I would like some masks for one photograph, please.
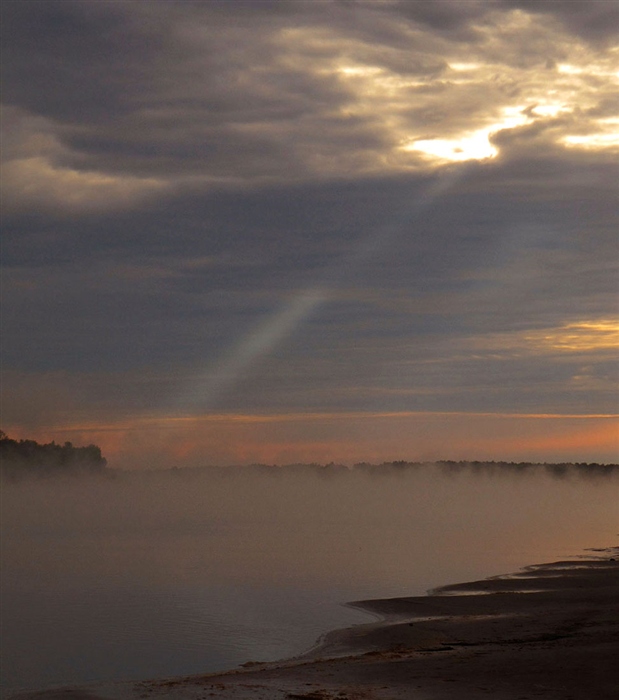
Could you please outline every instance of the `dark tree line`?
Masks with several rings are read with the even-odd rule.
[[[619,464],[613,463],[608,464],[590,463],[544,463],[481,461],[464,461],[442,460],[432,463],[408,462],[402,460],[375,465],[366,463],[356,463],[353,469],[376,474],[383,473],[387,471],[402,472],[431,465],[438,466],[444,473],[451,474],[466,472],[494,474],[514,472],[519,473],[531,473],[542,470],[558,478],[565,477],[575,474],[583,476],[602,476],[619,473]]]
[[[101,473],[105,471],[107,462],[98,446],[74,447],[71,442],[66,442],[62,445],[53,442],[46,444],[41,444],[33,440],[14,440],[8,437],[4,432],[0,431],[0,470],[3,477],[14,480],[29,476],[49,476],[65,474]]]

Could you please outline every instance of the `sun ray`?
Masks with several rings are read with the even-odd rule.
[[[350,252],[330,267],[316,283],[299,291],[285,304],[250,331],[231,349],[221,361],[199,372],[190,385],[185,387],[177,398],[177,405],[180,410],[198,406],[204,409],[211,409],[223,395],[233,387],[254,364],[267,355],[287,338],[319,308],[329,300],[342,281],[355,273],[364,263],[388,244],[393,242],[418,215],[432,205],[464,175],[462,167],[443,173],[411,200],[384,226],[374,229],[360,239]]]

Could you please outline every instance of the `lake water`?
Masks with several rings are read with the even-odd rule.
[[[206,672],[230,668],[249,660],[273,660],[306,651],[327,630],[371,620],[364,613],[341,605],[359,599],[422,594],[431,587],[511,572],[525,565],[583,554],[586,548],[616,545],[619,528],[619,478],[615,475],[586,477],[570,472],[559,479],[540,468],[533,473],[450,471],[424,466],[415,470],[393,470],[380,476],[355,471],[323,474],[303,470],[210,472],[206,470],[153,473],[125,473],[113,479],[90,478],[4,484],[2,498],[2,689],[5,696],[19,689],[107,680],[134,679]]]

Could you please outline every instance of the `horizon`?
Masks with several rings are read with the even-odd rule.
[[[432,462],[449,460],[548,463],[614,463],[618,461],[617,440],[617,416],[612,414],[564,416],[559,415],[428,412],[409,412],[380,414],[359,412],[355,414],[243,414],[239,415],[213,414],[204,417],[144,418],[132,422],[47,428],[42,430],[11,430],[12,439],[33,439],[40,442],[69,441],[78,444],[96,443],[112,465],[122,469],[168,468],[174,466],[268,463],[339,463],[413,461]],[[282,428],[294,436],[309,425],[321,431],[337,433],[337,438],[329,441],[300,442],[281,435]]]
[[[597,476],[601,468],[605,477],[615,469],[619,469],[619,462],[580,462],[570,461],[556,462],[461,459],[413,460],[402,459],[386,461],[306,462],[275,463],[271,462],[214,463],[148,466],[139,469],[110,465],[97,444],[75,445],[69,441],[62,444],[53,440],[48,443],[39,443],[29,438],[16,440],[0,430],[3,446],[5,442],[14,443],[13,449],[24,443],[29,447],[28,451],[20,456],[18,452],[3,454],[0,475],[11,481],[18,481],[22,478],[38,478],[100,476],[123,473],[198,472],[216,471],[221,474],[227,471],[265,469],[278,471],[308,469],[317,473],[334,469],[349,472],[370,470],[373,475],[380,473],[399,473],[412,468],[440,467],[445,473],[466,468],[483,469],[485,473],[514,472],[524,473],[524,469],[542,467],[554,477],[561,478],[568,476],[566,469],[575,468],[580,476]],[[56,461],[59,452],[68,450],[74,454],[74,461]],[[53,448],[46,458],[44,454],[31,452],[32,443],[38,448]]]

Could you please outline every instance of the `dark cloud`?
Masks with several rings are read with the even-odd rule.
[[[396,227],[395,236],[351,276],[341,267],[343,286],[301,333],[346,342],[348,353],[360,338],[370,337],[387,348],[392,339],[433,333],[433,325],[423,330],[432,312],[439,313],[439,328],[451,335],[516,330],[526,316],[526,325],[554,325],[569,317],[587,315],[597,298],[596,314],[604,314],[609,300],[604,294],[613,271],[598,263],[614,250],[610,167],[574,165],[579,178],[572,183],[562,163],[526,160],[470,169],[447,196],[420,216],[410,214],[410,201],[422,192],[420,178],[264,190],[248,193],[197,195],[164,202],[150,210],[73,220],[48,220],[44,228],[36,218],[21,215],[13,222],[14,238],[5,244],[8,315],[3,319],[7,329],[6,358],[24,368],[30,364],[53,369],[74,365],[90,372],[102,367],[121,370],[146,363],[163,367],[219,355],[247,329],[304,287],[329,279],[362,240],[390,224]],[[32,227],[34,239],[23,236]]]
[[[611,52],[606,50],[614,9],[610,3],[516,2],[49,2],[4,2],[3,81],[3,184],[6,213],[3,222],[3,359],[19,415],[27,414],[23,397],[41,376],[46,391],[77,411],[96,414],[175,408],[184,389],[238,356],[239,378],[216,400],[228,410],[344,409],[445,410],[610,410],[611,396],[602,386],[611,372],[603,322],[616,312],[616,157],[611,138],[618,97]],[[307,312],[288,320],[308,297]],[[564,347],[571,332],[575,348]]]
[[[160,28],[155,32],[140,23],[117,2],[93,3],[48,0],[25,2],[3,2],[3,23],[11,29],[4,34],[2,47],[4,100],[28,110],[71,124],[97,123],[111,114],[122,115],[132,112],[137,106],[129,91],[130,86],[140,86],[142,92],[152,87],[157,73],[157,58],[164,48],[165,40]]]
[[[476,37],[474,25],[488,12],[489,4],[480,0],[474,0],[470,2],[459,2],[452,0],[438,0],[433,2],[427,1],[410,3],[405,0],[399,0],[393,5],[396,12],[433,31],[443,34],[460,41],[474,41]]]
[[[535,14],[544,14],[558,18],[572,34],[595,43],[599,42],[607,44],[616,40],[619,33],[619,9],[616,3],[608,0],[501,0],[501,4]]]

